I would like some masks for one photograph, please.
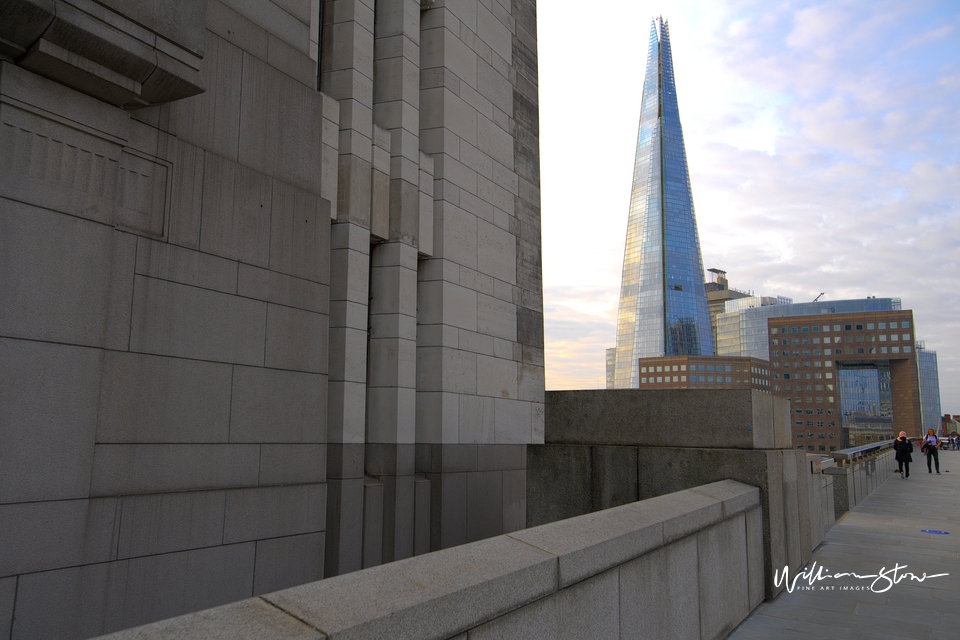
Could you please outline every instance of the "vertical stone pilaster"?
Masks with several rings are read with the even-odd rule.
[[[337,216],[331,230],[331,286],[329,342],[328,437],[328,486],[327,532],[324,569],[327,577],[359,569],[363,566],[364,504],[369,493],[364,487],[363,470],[366,406],[368,307],[370,274],[371,172],[373,157],[373,60],[365,53],[373,50],[374,0],[327,0],[325,8],[324,51],[321,57],[321,89],[340,103]]]
[[[389,134],[389,209],[386,242],[372,247],[367,434],[367,472],[378,476],[383,486],[383,560],[387,562],[413,555],[415,507],[413,446],[416,432],[417,246],[420,210],[419,127],[419,44],[420,4],[415,0],[379,0],[376,4],[376,21],[374,51],[373,122]]]

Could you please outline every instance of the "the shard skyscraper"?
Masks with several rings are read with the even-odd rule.
[[[634,388],[639,386],[637,358],[676,355],[714,355],[714,350],[704,283],[703,268],[677,100],[668,27],[662,18],[655,18],[651,27],[623,265],[621,291],[617,323],[617,346],[607,353],[607,387]]]

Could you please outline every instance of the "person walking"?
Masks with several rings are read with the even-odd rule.
[[[911,454],[913,450],[913,446],[907,437],[905,431],[901,431],[898,438],[894,442],[895,459],[898,466],[897,472],[901,474],[901,478],[909,478],[909,465],[912,460]]]
[[[938,437],[935,435],[934,430],[931,428],[927,430],[927,435],[923,438],[923,442],[921,446],[921,451],[926,455],[927,461],[928,473],[932,473],[932,469],[931,460],[935,463],[936,473],[940,475],[939,464],[939,460],[938,451],[940,442]]]

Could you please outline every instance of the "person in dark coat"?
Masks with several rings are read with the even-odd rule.
[[[939,462],[939,457],[938,453],[940,445],[940,440],[935,434],[933,429],[927,429],[927,434],[924,438],[921,450],[927,457],[927,461],[928,473],[932,473],[932,469],[931,460],[935,463],[936,469],[936,473],[940,475]]]
[[[898,471],[902,478],[909,478],[909,465],[912,460],[911,454],[913,450],[913,446],[907,437],[905,431],[901,431],[898,438],[894,442],[895,459],[898,465]]]

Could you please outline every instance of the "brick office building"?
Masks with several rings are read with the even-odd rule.
[[[791,399],[792,423],[795,447],[809,451],[826,452],[888,439],[902,429],[912,436],[921,435],[922,427],[919,376],[916,356],[914,315],[909,309],[855,313],[828,314],[769,318],[769,347],[773,394]]]
[[[756,358],[729,356],[664,356],[639,359],[640,389],[756,389],[769,393],[771,389],[770,365],[768,361]]]

